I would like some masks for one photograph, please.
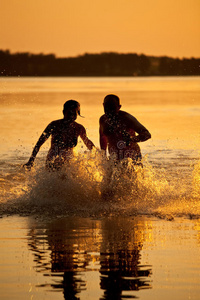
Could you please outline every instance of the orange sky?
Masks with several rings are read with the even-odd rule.
[[[58,57],[71,56],[87,53],[97,53],[105,51],[128,52],[143,53],[147,55],[166,55],[174,57],[200,57],[200,0],[1,0],[0,9],[0,49],[8,49],[13,52],[51,53],[55,53]]]

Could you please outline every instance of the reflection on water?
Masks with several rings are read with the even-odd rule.
[[[144,237],[144,223],[135,219],[128,221],[124,218],[116,220],[108,219],[103,222],[103,229],[102,233],[103,241],[101,249],[100,266],[101,280],[100,285],[104,292],[104,297],[101,299],[120,299],[124,297],[124,292],[129,291],[126,295],[126,297],[135,298],[134,294],[130,292],[131,291],[140,290],[146,288],[150,288],[151,284],[149,278],[151,271],[151,266],[140,265],[140,251],[142,250]]]
[[[96,300],[137,298],[143,300],[168,299],[187,299],[198,300],[200,291],[199,281],[200,277],[200,263],[199,259],[200,251],[200,225],[199,220],[188,220],[181,218],[174,221],[161,220],[156,218],[143,216],[127,217],[105,217],[96,219],[75,217],[55,218],[31,217],[18,217],[0,218],[0,232],[1,266],[0,281],[1,299],[6,300],[14,299],[18,300],[37,299],[60,300],[67,299]]]
[[[123,297],[135,298],[135,291],[151,288],[150,276],[151,272],[151,266],[141,265],[140,260],[141,257],[140,252],[143,246],[145,224],[138,218],[126,220],[125,218],[111,218],[99,220],[95,220],[75,218],[66,218],[43,224],[43,228],[34,228],[34,224],[29,224],[31,228],[29,234],[29,249],[34,252],[34,257],[37,272],[41,272],[46,276],[50,276],[54,278],[54,283],[49,284],[47,278],[46,289],[50,285],[53,290],[63,290],[64,299],[78,299],[82,295],[83,291],[87,291],[87,283],[84,272],[98,272],[100,277],[99,281],[100,289],[104,291],[100,299],[123,299]]]

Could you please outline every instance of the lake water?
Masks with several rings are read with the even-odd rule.
[[[0,123],[1,127],[0,162],[0,285],[1,299],[67,299],[96,300],[137,298],[142,300],[149,299],[200,299],[200,154],[200,77],[163,77],[135,78],[125,77],[123,78],[0,78]],[[105,187],[104,172],[108,166],[98,151],[88,152],[82,142],[78,143],[72,163],[60,172],[48,173],[44,168],[46,152],[48,151],[50,140],[43,145],[36,159],[34,168],[30,173],[21,167],[28,159],[35,143],[46,126],[53,120],[61,118],[63,103],[69,99],[79,100],[81,107],[81,113],[85,118],[78,117],[77,121],[85,126],[88,136],[99,149],[98,121],[103,112],[102,100],[108,92],[116,94],[121,98],[122,109],[134,115],[152,134],[152,139],[140,144],[143,157],[143,169],[125,171],[117,167],[108,185],[115,193],[104,199],[101,194]]]

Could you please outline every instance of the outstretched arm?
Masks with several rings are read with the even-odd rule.
[[[89,139],[88,139],[85,128],[82,126],[81,125],[80,136],[86,146],[89,150],[92,150],[93,146],[94,148],[95,146],[91,140]]]
[[[24,163],[24,167],[32,168],[30,167],[32,167],[36,156],[39,151],[40,148],[49,137],[51,133],[52,128],[51,124],[49,124],[40,137],[37,142],[33,150],[28,162],[25,165]]]

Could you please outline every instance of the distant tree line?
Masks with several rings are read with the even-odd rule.
[[[166,56],[162,57],[155,57],[143,55],[139,55],[134,53],[127,54],[123,54],[112,52],[108,52],[97,54],[86,54],[75,57],[58,58],[53,54],[46,55],[44,54],[18,53],[11,54],[9,50],[4,51],[0,49],[0,75],[3,76],[179,76],[200,75],[200,58],[185,58],[181,59],[177,58],[171,58]]]

